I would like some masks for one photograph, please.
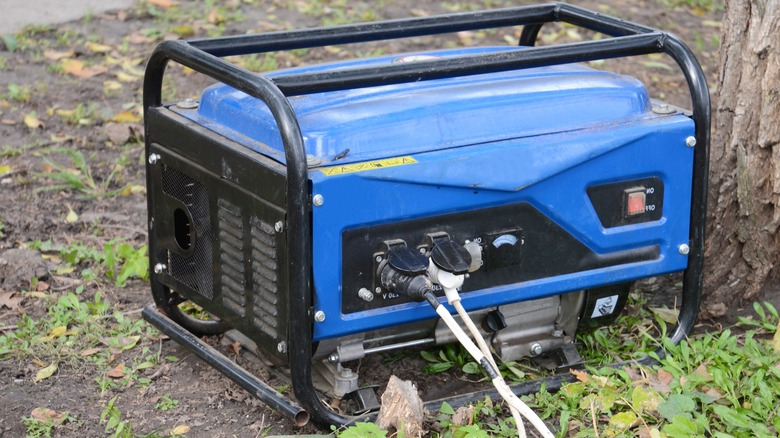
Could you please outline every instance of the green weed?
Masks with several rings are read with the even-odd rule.
[[[167,411],[175,409],[179,405],[179,401],[170,397],[168,394],[164,394],[159,401],[155,404],[155,408],[162,411]]]
[[[12,101],[22,102],[25,103],[30,101],[32,93],[30,85],[21,85],[14,83],[9,83],[7,86],[7,93],[5,94],[5,98]]]
[[[106,177],[101,181],[96,180],[84,154],[78,150],[63,148],[53,148],[48,152],[63,154],[70,158],[70,167],[58,163],[47,158],[45,160],[51,168],[51,172],[45,173],[36,173],[35,176],[54,180],[53,184],[36,189],[36,191],[70,190],[81,194],[88,198],[97,198],[114,197],[121,193],[124,187],[110,188],[116,183],[115,179],[123,167],[115,165]]]

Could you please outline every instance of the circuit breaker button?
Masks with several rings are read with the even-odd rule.
[[[646,209],[646,193],[644,187],[633,187],[635,188],[628,189],[624,191],[625,208],[624,212],[626,217],[634,216],[645,213]]]

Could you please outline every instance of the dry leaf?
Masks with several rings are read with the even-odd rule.
[[[570,373],[576,377],[579,381],[586,383],[590,380],[590,376],[588,373],[574,369],[570,369]]]
[[[20,304],[24,299],[26,297],[18,296],[14,296],[17,294],[13,291],[5,292],[7,291],[0,290],[0,308],[6,307],[7,309],[19,311],[21,310]]]
[[[65,58],[70,58],[76,55],[72,50],[64,52],[60,52],[52,50],[44,50],[44,57],[50,60],[59,60]]]
[[[0,124],[11,126],[16,125],[18,122],[14,120],[10,119],[0,119]]]
[[[70,206],[68,206],[68,212],[65,219],[66,222],[71,224],[77,222],[79,218],[78,214],[74,212]]]
[[[66,334],[67,332],[67,327],[65,326],[57,326],[51,330],[48,336],[53,339],[53,338],[57,338],[62,336]]]
[[[96,53],[103,53],[108,52],[112,50],[112,47],[107,45],[91,42],[90,43],[89,41],[85,43],[85,47],[89,50]]]
[[[103,85],[105,90],[114,91],[116,91],[122,88],[123,86],[120,82],[111,80],[107,80],[109,81],[104,81]]]
[[[129,111],[125,111],[119,113],[114,116],[112,120],[118,123],[133,123],[140,122],[141,118],[140,116]]]
[[[181,425],[174,427],[171,431],[171,435],[173,436],[178,435],[182,435],[187,433],[190,431],[190,427],[186,425]]]
[[[107,374],[108,377],[117,379],[125,377],[124,368],[125,370],[125,365],[122,363],[110,370]]]
[[[149,3],[164,8],[169,8],[176,5],[178,3],[172,0],[147,0]]]
[[[68,58],[60,60],[61,66],[64,72],[73,76],[81,78],[90,78],[106,72],[107,68],[103,66],[99,66],[85,67],[84,62],[77,60]]]
[[[11,172],[12,170],[12,168],[10,166],[6,165],[0,165],[0,175]]]
[[[95,354],[100,352],[102,350],[99,348],[93,347],[95,348],[90,348],[82,351],[78,354],[83,357],[87,357]]]
[[[42,292],[48,290],[50,287],[51,286],[47,283],[43,281],[39,281],[36,286],[35,289],[37,292]],[[26,294],[29,296],[32,294]]]
[[[230,347],[231,349],[235,355],[238,355],[239,354],[241,349],[241,345],[240,342],[236,341],[232,343],[231,342]]]
[[[65,414],[59,413],[51,409],[47,408],[35,408],[31,413],[31,417],[43,421],[51,421],[59,423],[64,419]]]
[[[23,121],[27,127],[33,129],[44,128],[43,124],[36,116],[35,112],[32,112],[24,116]]]
[[[37,383],[41,381],[50,377],[57,371],[58,367],[56,361],[50,365],[46,367],[39,370],[33,379],[33,382]]]

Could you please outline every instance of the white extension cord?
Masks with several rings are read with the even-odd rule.
[[[529,421],[534,428],[545,438],[555,438],[555,436],[533,410],[532,410],[513,393],[501,376],[497,368],[493,365],[494,361],[489,357],[481,351],[463,330],[446,308],[442,305],[439,305],[434,308],[437,313],[463,346],[476,361],[484,366],[492,368],[493,373],[489,372],[492,382],[499,393],[504,399],[510,407],[518,412]],[[448,294],[448,302],[451,296],[457,295],[457,291],[453,288],[445,287],[445,294]],[[516,417],[516,421],[521,438],[526,434],[522,425],[522,419],[518,422]],[[473,321],[466,315],[465,321],[469,321],[473,326]],[[461,301],[458,295],[453,301],[457,302]],[[451,293],[446,293],[449,288]]]

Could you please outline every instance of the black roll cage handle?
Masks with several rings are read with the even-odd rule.
[[[288,350],[293,390],[297,399],[316,422],[343,425],[355,419],[334,412],[322,403],[311,381],[312,332],[311,237],[311,210],[305,149],[300,127],[287,96],[435,79],[657,53],[665,53],[675,61],[685,77],[691,97],[695,136],[688,264],[684,273],[681,305],[678,324],[670,338],[675,344],[685,338],[692,328],[698,313],[701,297],[710,129],[710,100],[704,73],[689,48],[675,36],[652,28],[608,16],[564,3],[549,4],[308,29],[185,41],[166,41],[159,44],[148,59],[143,88],[143,103],[145,115],[153,108],[162,106],[162,83],[166,65],[172,60],[265,102],[278,125],[284,149],[287,171],[286,195],[290,289]],[[276,76],[272,79],[248,71],[225,61],[222,57],[449,33],[524,25],[518,44],[531,48],[423,61],[310,73]],[[552,22],[562,22],[605,34],[613,38],[541,47],[534,47],[539,32],[543,25]],[[532,382],[512,388],[517,393],[538,390],[540,384]],[[565,377],[553,376],[546,387],[552,391],[566,381]],[[147,134],[146,154],[151,149]]]

